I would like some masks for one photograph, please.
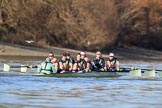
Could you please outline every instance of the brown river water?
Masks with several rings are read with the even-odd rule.
[[[43,77],[37,77],[32,75],[37,73],[35,69],[28,70],[26,73],[18,73],[19,68],[13,69],[9,72],[2,72],[3,68],[3,63],[6,63],[15,66],[22,64],[28,65],[31,64],[38,64],[43,60],[30,58],[27,59],[23,58],[15,58],[11,59],[5,58],[0,59],[1,64],[0,69],[0,108],[110,108],[147,108],[162,108],[162,79],[158,77],[153,79],[135,79],[128,76],[123,76],[116,78],[65,78]],[[139,68],[162,69],[162,61],[140,60],[122,60],[121,63],[121,67],[131,67],[133,66]]]

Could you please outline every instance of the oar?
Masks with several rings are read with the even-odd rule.
[[[37,68],[37,66],[30,65],[28,66],[24,65],[16,66],[11,66],[7,64],[4,64],[3,71],[7,72],[10,71],[10,68],[20,68],[21,73],[22,72],[26,72],[27,70],[27,68]]]
[[[131,70],[139,70],[139,69],[143,71],[148,71],[155,70],[157,72],[158,71],[162,71],[162,70],[155,69],[151,69],[141,68],[142,69],[138,68],[130,67],[132,68],[119,68],[121,69],[133,71]]]
[[[92,71],[99,72],[121,72],[126,73],[131,71],[128,69],[123,69],[119,68],[121,69],[116,69],[104,70],[105,71],[99,70],[94,70]],[[87,71],[82,71],[85,72]]]
[[[141,76],[141,73],[144,73],[144,76],[147,77],[155,77],[157,72],[157,76],[162,77],[162,70],[156,69],[158,70],[152,69],[145,69],[131,68],[122,68],[125,69],[130,70],[130,76]]]
[[[26,72],[28,67],[29,68],[31,69],[34,68],[38,68],[38,66],[29,65],[31,66],[29,66],[21,65],[20,72]]]

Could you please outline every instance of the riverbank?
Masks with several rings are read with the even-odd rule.
[[[0,56],[3,57],[13,56],[24,57],[31,57],[35,58],[36,57],[43,58],[47,56],[49,51],[53,51],[55,54],[55,56],[59,57],[61,56],[63,52],[70,52],[72,56],[74,56],[81,51],[77,50],[63,48],[53,47],[40,48],[29,46],[24,46],[12,44],[6,43],[0,43]],[[142,48],[133,47],[130,47],[126,48],[118,48],[113,50],[117,57],[123,59],[151,59],[162,60],[162,52],[158,51],[142,49]],[[88,56],[93,57],[95,56],[95,53],[91,52],[86,52]],[[108,57],[108,54],[103,54],[103,57]],[[107,53],[109,53],[108,51]]]

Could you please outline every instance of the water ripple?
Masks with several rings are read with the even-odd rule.
[[[23,74],[16,75],[12,75],[9,73],[5,76],[0,76],[0,107],[5,108],[44,108],[46,107],[51,108],[104,108],[108,107],[115,108],[143,108],[145,107],[150,108],[154,107],[157,108],[161,108],[162,104],[162,79],[136,79],[124,77],[116,78],[100,78],[102,79],[94,78],[60,78],[36,77],[29,75],[34,73],[34,70],[27,75],[21,75]],[[126,66],[135,65],[139,67],[141,66],[141,63],[146,67],[151,67],[158,68],[154,65],[157,63],[148,63],[139,61],[141,62],[136,62],[132,63],[133,62],[122,63]],[[162,66],[162,62],[158,62],[158,66]],[[17,61],[16,64],[20,64],[20,61]],[[10,62],[14,64],[11,60]]]

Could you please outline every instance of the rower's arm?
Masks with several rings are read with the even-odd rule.
[[[42,69],[42,64],[40,64],[40,66],[38,68],[38,72],[40,73]]]
[[[51,63],[52,73],[56,73],[56,70],[53,64],[52,65]]]
[[[106,65],[105,65],[107,69],[110,69],[111,67],[111,65],[109,61],[106,61]]]
[[[61,62],[59,62],[59,68],[62,69],[63,69],[63,63]]]
[[[118,60],[116,62],[116,67],[119,68],[120,68],[120,64]]]
[[[91,63],[93,67],[96,67],[96,60],[94,58]]]
[[[103,58],[101,64],[102,68],[106,67],[105,66],[105,60]]]

